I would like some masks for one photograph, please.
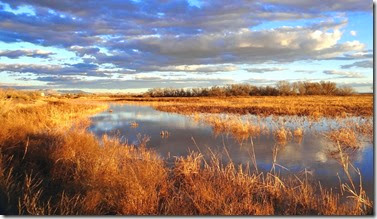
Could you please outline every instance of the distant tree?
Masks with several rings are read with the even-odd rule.
[[[292,93],[292,91],[291,84],[289,82],[285,81],[279,81],[276,83],[276,87],[279,92],[279,94],[284,96],[289,95],[293,94]]]
[[[306,91],[305,84],[303,82],[299,81],[298,83],[297,81],[296,87],[297,85],[297,90],[299,95],[306,95]]]
[[[248,84],[232,84],[224,86],[215,86],[208,88],[176,89],[178,88],[156,88],[150,89],[143,95],[153,97],[198,97],[215,96],[219,97],[226,96],[272,96],[283,95],[281,96],[290,95],[350,95],[355,92],[352,87],[346,86],[338,88],[336,83],[328,81],[314,82],[305,81],[305,82],[300,81],[292,83],[285,81],[278,81],[274,87],[270,86],[259,86],[259,87]]]
[[[332,95],[336,94],[337,90],[336,83],[328,81],[327,82],[323,81],[320,82],[320,83],[322,91],[322,94],[325,95]]]
[[[279,92],[277,88],[269,86],[265,86],[267,87],[260,87],[260,95],[263,96],[278,96],[279,94]]]
[[[202,88],[201,91],[201,95],[199,96],[209,96],[209,89],[207,88]]]
[[[291,93],[292,95],[296,95],[299,94],[298,83],[297,82],[293,82],[292,84],[291,82]]]
[[[230,84],[232,85],[228,85],[225,89],[226,96],[248,96],[250,91],[250,85],[246,84]]]
[[[338,90],[337,95],[344,96],[346,96],[351,95],[355,93],[355,90],[350,86],[343,86],[337,89]]]
[[[319,83],[315,82],[304,82],[305,92],[306,95],[320,95],[322,91],[321,90],[321,85]]]
[[[210,88],[209,92],[209,96],[225,96],[226,94],[225,89],[221,87],[217,86],[213,86],[215,87]]]
[[[252,86],[251,84],[249,94],[251,96],[260,96],[260,92],[257,86]]]

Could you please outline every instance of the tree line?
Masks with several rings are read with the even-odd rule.
[[[353,88],[349,86],[338,86],[335,82],[325,81],[315,82],[303,81],[293,82],[291,83],[287,81],[279,81],[273,86],[257,86],[249,84],[231,84],[223,86],[215,86],[208,88],[190,88],[186,89],[168,88],[153,88],[144,93],[144,96],[155,97],[200,97],[243,96],[282,96],[305,95],[322,95],[345,96],[354,94],[355,92]]]

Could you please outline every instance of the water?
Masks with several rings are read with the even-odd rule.
[[[233,162],[237,164],[248,164],[253,169],[251,156],[253,148],[249,139],[241,142],[228,134],[215,135],[212,127],[202,123],[198,123],[186,116],[177,114],[157,111],[150,106],[136,105],[123,105],[115,104],[110,106],[111,112],[103,112],[92,117],[92,124],[89,129],[99,137],[105,134],[119,136],[122,140],[135,145],[139,144],[140,136],[146,135],[150,137],[147,147],[154,149],[162,158],[167,160],[172,159],[176,156],[186,156],[192,151],[200,152],[206,155],[211,151],[220,155],[225,163],[229,161],[228,153]],[[273,136],[269,133],[253,138],[254,149],[259,171],[270,171],[273,161],[273,151],[277,150],[276,162],[285,168],[277,167],[282,177],[294,174],[302,177],[305,171],[309,173],[309,177],[315,181],[320,181],[322,186],[339,189],[338,173],[343,182],[347,182],[341,164],[329,154],[329,141],[319,132],[335,126],[339,123],[329,119],[325,119],[318,122],[309,124],[304,118],[286,118],[282,117],[273,119],[269,117],[262,121],[268,126],[273,127],[277,120],[285,121],[286,127],[293,127],[298,124],[304,128],[304,137],[301,142],[291,141],[284,146],[277,146]],[[365,141],[360,150],[353,153],[351,157],[353,165],[361,171],[363,178],[363,185],[369,197],[373,199],[373,179],[373,145]],[[160,134],[163,129],[171,134],[167,137]],[[353,173],[354,183],[359,181],[358,175]],[[132,122],[138,123],[138,127],[131,127]],[[363,120],[360,118],[348,118],[352,120]],[[247,119],[257,119],[249,115]]]

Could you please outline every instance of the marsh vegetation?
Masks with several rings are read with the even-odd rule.
[[[40,215],[101,215],[108,214],[131,215],[356,215],[373,214],[374,206],[372,192],[364,186],[366,182],[373,183],[373,178],[365,181],[365,176],[373,175],[373,168],[359,169],[364,166],[353,162],[358,156],[371,158],[366,142],[372,143],[373,135],[372,108],[372,96],[354,97],[302,97],[298,100],[292,97],[255,97],[220,99],[179,100],[149,103],[152,107],[166,111],[190,114],[190,117],[166,113],[146,114],[144,110],[153,110],[149,107],[141,107],[134,111],[123,110],[123,105],[111,105],[94,97],[77,98],[43,97],[23,92],[1,90],[0,132],[0,212],[7,215],[21,214]],[[322,164],[329,169],[336,166],[339,173],[329,172],[336,186],[327,185],[303,166],[300,171],[288,170],[282,158],[287,155],[291,161],[299,157],[294,151],[311,150],[317,156],[314,146],[324,149],[326,159],[334,159]],[[198,133],[207,134],[202,138],[211,140],[212,133],[222,147],[217,151],[212,147],[204,147]],[[314,132],[325,143],[320,145],[307,144]],[[188,151],[181,133],[198,136],[190,138],[192,150]],[[260,112],[269,112],[250,116],[249,105],[256,105]],[[161,118],[175,125],[175,129],[161,123]],[[159,146],[171,144],[165,152],[155,146],[159,142]],[[319,121],[311,118],[312,112],[320,112]],[[234,156],[232,150],[239,150],[243,157]],[[241,114],[228,114],[235,109],[240,110]],[[262,151],[267,151],[269,158],[264,157]],[[270,136],[273,141],[262,141]],[[291,117],[282,117],[278,115],[296,115]],[[315,111],[310,107],[317,102]],[[180,151],[175,155],[173,148]],[[10,99],[8,92],[14,92]],[[18,95],[28,97],[17,99]],[[106,101],[118,99],[109,97]],[[108,128],[112,124],[116,129]],[[92,118],[88,117],[100,112]]]

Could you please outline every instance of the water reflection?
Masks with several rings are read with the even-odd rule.
[[[328,140],[317,133],[339,125],[339,121],[324,119],[315,123],[310,123],[303,117],[282,117],[276,118],[270,117],[264,118],[262,122],[271,127],[276,126],[277,121],[281,121],[288,127],[304,127],[305,133],[301,142],[290,141],[285,145],[277,148],[272,133],[266,133],[254,138],[240,142],[227,134],[214,135],[213,128],[203,123],[198,123],[186,116],[176,114],[157,111],[148,106],[130,105],[111,105],[112,112],[104,112],[92,117],[92,123],[90,130],[98,136],[107,135],[118,135],[131,144],[138,144],[138,134],[151,136],[146,146],[152,148],[160,154],[162,158],[187,155],[191,151],[198,151],[206,155],[210,151],[221,155],[224,162],[230,161],[223,151],[227,150],[233,162],[237,164],[251,164],[252,144],[253,144],[258,167],[259,170],[267,171],[271,169],[273,161],[273,149],[277,150],[276,162],[289,170],[278,168],[281,175],[302,173],[306,169],[316,181],[320,180],[322,185],[339,188],[338,173],[342,180],[346,180],[341,166],[337,160],[328,155]],[[360,169],[363,177],[364,187],[371,198],[373,193],[373,146],[365,142],[362,148],[353,154],[354,166]],[[260,118],[248,115],[243,118],[260,122]],[[162,136],[160,131],[167,131],[169,136]],[[347,119],[359,121],[364,119],[355,117]],[[129,125],[133,122],[137,122],[137,126]],[[354,175],[356,182],[359,176]]]

